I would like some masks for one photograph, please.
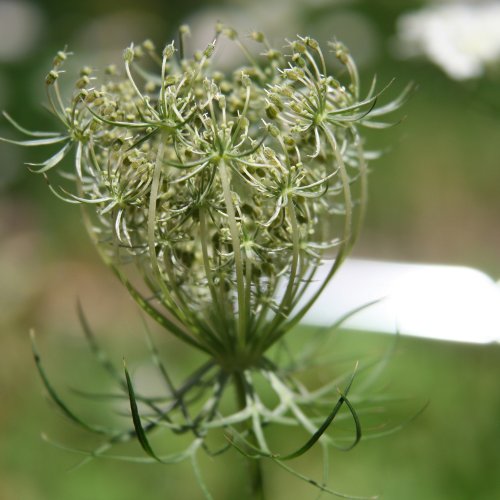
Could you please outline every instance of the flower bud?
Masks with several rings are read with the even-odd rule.
[[[154,44],[150,39],[147,39],[143,41],[142,46],[147,52],[154,52],[156,48]]]
[[[253,31],[250,36],[254,41],[259,43],[263,43],[265,39],[264,34],[261,32]]]
[[[149,93],[153,93],[154,92],[156,88],[156,84],[154,82],[150,81],[148,81],[144,86],[144,88],[145,92]]]
[[[215,41],[213,42],[207,46],[208,47],[204,50],[203,54],[206,58],[210,58],[213,54],[215,50]]]
[[[290,69],[285,70],[285,74],[287,78],[294,81],[299,80],[299,79],[304,77],[304,72],[299,68],[295,67]]]
[[[221,34],[223,32],[224,28],[224,24],[220,22],[217,22],[215,25],[215,31],[217,35]]]
[[[174,75],[169,75],[165,78],[164,83],[165,87],[168,87],[176,83],[177,81],[177,77]]]
[[[270,124],[269,124],[267,125],[267,129],[271,136],[277,138],[280,134],[279,128],[274,125]]]
[[[311,48],[315,50],[317,50],[319,47],[318,41],[312,38],[308,37],[307,36],[306,41],[307,45]]]
[[[88,78],[89,77],[85,75],[83,76],[77,80],[76,85],[75,83],[76,88],[81,89],[85,88],[90,82],[90,79]]]
[[[277,107],[273,104],[269,104],[266,108],[265,110],[267,115],[270,119],[276,119],[279,113],[279,111]]]
[[[228,38],[231,40],[235,40],[238,36],[238,34],[236,30],[232,28],[228,27],[227,27],[223,29],[223,34]]]
[[[58,51],[56,55],[53,60],[53,66],[55,67],[59,66],[67,59],[67,55],[69,55],[64,51]]]
[[[180,35],[185,36],[190,36],[191,32],[190,31],[190,27],[186,24],[179,26],[179,31]]]
[[[249,87],[251,82],[249,77],[248,74],[242,71],[240,74],[240,76],[241,82],[244,87]]]
[[[45,81],[47,85],[53,85],[58,78],[59,76],[59,72],[55,70],[51,70],[46,77]]]
[[[347,48],[341,43],[337,41],[333,42],[330,42],[330,46],[333,50],[337,59],[344,65],[348,63],[349,57],[349,52]]]
[[[226,108],[226,98],[223,94],[219,94],[217,97],[218,102],[221,110]]]
[[[82,77],[86,76],[90,76],[91,75],[93,71],[91,67],[88,66],[84,66],[80,71],[80,76]]]
[[[303,68],[306,66],[306,63],[303,57],[302,57],[297,53],[292,56],[293,63],[294,62],[298,67]]]
[[[141,46],[135,46],[134,49],[134,58],[136,58],[138,59],[143,57],[144,55],[144,54],[143,50]]]
[[[163,51],[163,57],[168,60],[169,59],[170,59],[175,52],[175,49],[174,44],[172,41],[170,44],[166,45]]]
[[[110,65],[108,65],[105,69],[105,74],[110,76],[117,75],[118,72],[117,69],[116,65],[112,64]]]
[[[292,49],[298,53],[304,53],[306,52],[306,48],[304,44],[302,42],[298,41],[294,41],[292,44]]]
[[[264,55],[270,60],[278,60],[282,53],[274,49],[269,49]]]
[[[126,62],[130,63],[133,61],[134,57],[134,48],[132,44],[130,47],[126,48],[123,52],[123,58]]]

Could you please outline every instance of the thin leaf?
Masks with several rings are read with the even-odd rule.
[[[31,330],[30,334],[34,359],[38,372],[47,391],[52,400],[68,419],[83,428],[87,430],[95,433],[109,435],[113,433],[101,427],[95,426],[87,423],[70,410],[66,404],[62,400],[50,383],[46,374],[42,366],[41,360],[35,341],[34,331]]]
[[[376,500],[378,496],[367,497],[355,496],[344,494],[329,488],[323,484],[298,472],[294,469],[284,463],[278,457],[263,452],[244,439],[242,435],[233,430],[232,434],[225,433],[225,436],[231,445],[240,453],[248,459],[253,459],[270,458],[279,466],[296,477],[308,483],[326,493],[342,498],[357,500]],[[253,454],[247,452],[238,444],[234,438],[236,436],[241,443],[243,443],[256,452]]]
[[[2,113],[7,120],[18,130],[26,135],[34,137],[56,137],[61,135],[57,132],[47,132],[31,131],[23,127],[10,116],[7,112],[3,111]]]
[[[362,435],[362,431],[360,421],[356,412],[353,406],[349,400],[345,395],[341,395],[343,401],[348,408],[351,413],[355,426],[356,433],[353,442],[349,446],[345,447],[336,447],[343,451],[348,451],[354,448],[358,444],[361,439]]]
[[[162,314],[155,308],[149,304],[141,294],[117,268],[111,264],[109,264],[112,269],[120,280],[126,287],[133,298],[137,303],[148,315],[178,338],[206,353],[211,353],[208,349],[191,337],[180,327],[171,320]]]
[[[206,500],[213,500],[213,496],[210,493],[205,483],[201,474],[201,472],[197,463],[195,454],[194,451],[191,455],[191,464],[196,477],[198,483]]]
[[[83,179],[82,172],[82,153],[83,147],[82,142],[78,142],[75,157],[75,169],[77,173],[78,177],[78,179],[82,180]]]
[[[334,124],[346,122],[362,122],[363,118],[370,114],[375,107],[376,106],[377,98],[375,97],[369,108],[367,110],[357,113],[349,115],[339,114],[339,111],[328,113],[327,122]]]
[[[16,145],[31,147],[41,146],[55,144],[68,140],[68,136],[62,136],[58,135],[60,136],[55,137],[40,139],[22,141],[18,141],[0,137],[0,141]]]
[[[68,152],[72,145],[69,141],[62,149],[57,152],[47,160],[41,163],[27,163],[27,165],[34,166],[39,166],[43,167],[37,170],[30,168],[30,171],[40,174],[40,173],[44,173],[48,171],[60,163],[64,158]]]
[[[43,174],[50,190],[56,197],[63,201],[67,203],[74,204],[81,204],[81,202],[72,198],[68,198],[59,193],[56,188],[53,187],[48,178],[45,174]]]
[[[116,393],[106,393],[90,391],[83,390],[76,388],[70,387],[71,391],[81,397],[94,400],[128,400],[128,394]],[[137,396],[137,399],[141,402],[163,403],[171,401],[171,398],[163,396],[159,397],[141,397]],[[122,412],[123,414],[129,415],[129,413]]]
[[[153,341],[152,337],[147,324],[144,318],[142,317],[145,328],[147,343],[154,363],[158,369],[167,387],[171,394],[176,395],[176,390],[164,364],[162,362],[160,358],[158,350],[156,346]]]
[[[359,306],[351,310],[344,314],[332,324],[326,327],[318,327],[312,335],[315,337],[308,342],[308,348],[303,350],[299,355],[297,365],[298,367],[300,362],[303,365],[311,361],[319,355],[320,351],[325,352],[324,344],[331,338],[329,334],[335,332],[348,320],[357,314],[382,301],[385,297],[381,297],[370,301]]]
[[[116,201],[112,197],[108,196],[104,196],[99,198],[86,198],[78,196],[68,191],[61,187],[60,190],[72,198],[70,199],[75,201],[73,202],[80,204],[80,203],[89,204],[99,204],[111,201],[115,202],[114,208],[115,204],[116,206]]]
[[[377,129],[384,129],[393,127],[399,125],[405,118],[406,117],[402,117],[402,118],[394,122],[379,122],[371,120],[367,120],[360,122],[361,124],[362,125],[368,128]]]
[[[87,107],[88,111],[98,120],[112,126],[130,128],[136,128],[141,129],[156,125],[154,123],[140,123],[128,122],[114,121],[106,119],[94,111],[89,107]]]
[[[84,450],[67,446],[52,439],[42,433],[42,439],[51,445],[64,451],[80,455],[84,455],[90,459],[95,458],[101,458],[136,463],[149,464],[158,462],[154,459],[146,457],[106,454],[103,453],[111,448],[111,444],[106,443],[95,450],[89,451]],[[193,452],[192,445],[184,451],[167,455],[161,457],[162,463],[167,464],[176,464],[191,458]],[[83,464],[81,463],[76,466],[79,467]],[[88,459],[83,462],[87,463]]]
[[[151,138],[156,134],[159,132],[159,127],[155,127],[151,132],[147,133],[141,137],[128,148],[127,151],[129,151],[139,146],[144,142]]]
[[[255,446],[243,438],[240,434],[235,432],[235,435],[246,445],[258,454],[254,456],[249,455],[249,457],[254,458],[258,456],[266,457],[281,461],[287,461],[299,457],[308,451],[321,437],[331,424],[339,412],[343,404],[346,403],[354,420],[356,429],[356,435],[353,443],[346,450],[354,447],[361,440],[361,427],[359,419],[352,405],[347,399],[347,395],[350,389],[357,371],[357,365],[354,371],[350,378],[348,383],[331,412],[318,429],[304,445],[294,452],[284,455],[266,452]],[[237,447],[232,437],[228,436],[234,446]],[[244,454],[243,450],[238,450]]]
[[[417,89],[417,86],[413,83],[409,83],[403,90],[399,96],[394,100],[383,106],[377,108],[370,114],[373,116],[378,116],[390,113],[400,108],[411,96]]]
[[[364,435],[363,440],[365,441],[369,439],[376,439],[390,435],[400,431],[400,430],[404,428],[415,420],[426,410],[430,403],[428,400],[416,413],[409,418],[398,425],[384,431],[377,432]]]
[[[368,497],[362,496],[356,496],[342,493],[331,489],[315,480],[300,473],[294,469],[283,463],[279,460],[275,459],[273,461],[279,466],[296,477],[308,483],[324,492],[329,494],[335,496],[346,499],[355,500],[376,500],[380,497],[377,495]]]
[[[262,450],[261,450],[244,438],[242,434],[238,433],[235,429],[231,429],[231,433],[227,432],[224,435],[229,444],[237,450],[241,454],[247,458],[252,459],[269,458],[273,459],[273,455]],[[244,450],[242,446],[238,442],[238,441],[246,446],[246,447],[251,450],[255,453],[250,453]]]
[[[164,160],[163,162],[169,166],[175,167],[181,169],[186,169],[191,168],[202,165],[202,164],[207,163],[207,164],[215,157],[211,155],[207,158],[204,158],[191,162],[184,163],[176,162],[169,160]]]
[[[84,313],[80,300],[77,300],[77,311],[78,317],[91,351],[104,369],[118,382],[120,386],[126,389],[127,385],[125,381],[120,373],[111,362],[106,352],[100,347]]]
[[[356,369],[353,373],[347,385],[331,412],[319,428],[303,446],[294,452],[283,456],[279,455],[274,455],[274,458],[281,460],[288,460],[296,458],[304,454],[318,441],[333,421],[339,412],[343,404],[346,403],[353,416],[356,428],[356,435],[354,443],[348,449],[354,447],[359,441],[361,437],[361,429],[359,420],[351,404],[347,399],[347,395],[350,389],[357,371],[357,366]]]
[[[142,448],[145,452],[149,456],[159,462],[163,462],[154,452],[149,442],[144,428],[143,428],[138,410],[137,403],[132,383],[130,377],[129,373],[124,362],[124,368],[127,386],[128,390],[129,398],[130,405],[135,432],[138,440]]]

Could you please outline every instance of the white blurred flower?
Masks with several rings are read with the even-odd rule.
[[[433,6],[402,15],[397,21],[397,49],[400,55],[406,56],[423,55],[439,66],[452,78],[460,80],[479,77],[483,75],[486,67],[490,64],[500,61],[500,2],[480,4],[450,4]]]

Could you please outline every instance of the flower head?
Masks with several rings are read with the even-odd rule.
[[[67,143],[55,160],[60,160],[72,148],[76,154],[72,173],[76,189],[71,193],[52,187],[65,200],[92,206],[87,226],[106,262],[116,271],[142,306],[180,338],[224,362],[237,351],[239,363],[253,363],[306,312],[297,306],[326,250],[336,255],[338,263],[346,256],[356,234],[353,208],[365,206],[366,161],[359,126],[379,126],[372,118],[393,109],[374,109],[377,98],[373,90],[361,100],[357,71],[349,52],[339,41],[330,45],[335,57],[346,67],[348,80],[345,84],[328,74],[324,55],[316,40],[306,36],[290,42],[284,54],[271,48],[262,34],[254,38],[264,46],[264,58],[225,75],[216,70],[212,61],[219,36],[228,30],[220,27],[213,42],[190,58],[179,55],[173,41],[159,55],[150,41],[124,49],[124,74],[111,74],[99,82],[83,72],[68,107],[61,102],[57,85],[58,72],[68,54],[58,58],[47,82],[54,111],[68,131],[57,139]],[[124,269],[132,265],[139,269],[150,295],[147,300],[129,281]],[[144,52],[158,68],[156,75],[143,67]],[[44,173],[61,164],[51,160],[38,171]],[[238,40],[235,30],[228,31],[230,40]]]
[[[165,408],[140,398],[156,415],[146,429],[142,425],[129,372],[121,385],[130,401],[135,435],[151,458],[162,460],[152,450],[145,434],[165,422],[176,432],[192,432],[197,439],[185,456],[190,457],[202,444],[209,429],[247,422],[252,425],[253,445],[240,436],[260,456],[272,457],[260,426],[289,419],[313,434],[309,442],[292,457],[307,451],[320,437],[345,403],[356,422],[356,443],[360,437],[357,419],[347,396],[352,379],[339,396],[330,386],[321,395],[333,395],[333,409],[318,432],[314,419],[305,415],[314,398],[294,382],[290,372],[282,378],[280,369],[266,354],[300,320],[340,266],[356,239],[366,200],[367,166],[361,127],[388,127],[379,117],[400,107],[408,91],[390,104],[376,108],[378,94],[373,87],[362,99],[357,69],[346,47],[335,40],[329,48],[344,70],[345,81],[328,73],[327,58],[314,38],[300,37],[288,43],[284,52],[272,48],[261,32],[250,37],[262,46],[262,57],[256,61],[233,30],[217,25],[214,41],[191,57],[184,56],[182,38],[190,32],[181,28],[181,43],[170,43],[159,53],[149,39],[139,46],[131,45],[123,52],[123,72],[110,68],[101,80],[94,77],[91,68],[83,68],[68,104],[63,103],[58,84],[67,52],[58,53],[46,82],[50,105],[65,129],[60,133],[31,133],[6,116],[16,128],[36,138],[19,144],[29,145],[62,144],[61,149],[34,170],[46,176],[57,169],[73,182],[72,190],[49,182],[53,192],[65,201],[86,206],[85,224],[105,262],[111,267],[143,310],[179,339],[207,354],[209,361],[178,389],[172,389],[172,402]],[[219,37],[226,36],[239,46],[248,58],[248,64],[227,75],[218,71],[214,62]],[[276,410],[265,409],[254,389],[254,372],[260,372],[280,401]],[[231,417],[219,414],[219,403],[230,380],[236,384],[241,409]],[[333,260],[329,274],[313,297],[304,304],[301,300],[326,254]],[[207,402],[193,419],[186,409],[189,392],[201,387],[207,395]],[[68,172],[62,160],[72,151],[74,160]],[[172,415],[179,410],[184,423],[173,422]],[[65,413],[81,423],[65,406]],[[48,382],[39,363],[44,382]]]

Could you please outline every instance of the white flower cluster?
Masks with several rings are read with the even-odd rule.
[[[500,2],[495,2],[476,4],[451,4],[430,6],[421,10],[405,14],[398,19],[397,28],[397,40],[399,53],[404,56],[423,55],[440,67],[453,79],[461,80],[480,77],[484,74],[486,67],[500,61]]]

